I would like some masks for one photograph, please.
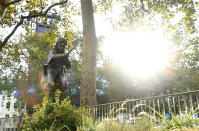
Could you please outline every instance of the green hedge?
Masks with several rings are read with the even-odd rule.
[[[45,97],[43,101],[42,106],[36,105],[38,106],[34,106],[34,113],[31,115],[26,114],[25,118],[25,122],[22,130],[26,131],[39,130],[46,131],[50,130],[69,131],[76,131],[77,127],[82,125],[82,124],[81,112],[76,107],[71,105],[71,101],[67,98],[60,102],[59,98],[61,93],[58,89],[56,92],[55,98],[55,102],[53,102]]]

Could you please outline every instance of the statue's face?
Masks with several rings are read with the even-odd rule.
[[[65,48],[65,43],[61,42],[63,43],[59,43],[58,46],[58,48],[60,52],[63,52]]]

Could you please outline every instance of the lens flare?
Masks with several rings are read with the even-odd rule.
[[[18,89],[15,93],[16,97],[17,96],[21,95],[20,96],[27,106],[33,107],[34,105],[39,104],[42,102],[42,91],[40,87],[39,89],[38,83],[39,83],[41,78],[40,74],[41,74],[39,70],[38,72],[34,72],[31,76],[28,76],[24,73],[18,81]]]
[[[19,97],[20,95],[20,91],[16,90],[15,92],[14,90],[14,97]]]
[[[29,88],[28,91],[30,93],[35,93],[36,89],[35,91],[35,88],[31,87],[33,88]]]
[[[167,66],[169,62],[169,45],[171,44],[168,39],[164,36],[162,31],[154,31],[150,32],[135,32],[137,33],[130,32],[126,33],[126,32],[116,34],[110,39],[106,41],[105,39],[105,43],[102,49],[102,53],[103,51],[104,55],[109,57],[110,58],[118,65],[130,75],[136,76],[144,78],[150,77],[155,73],[159,72]]]

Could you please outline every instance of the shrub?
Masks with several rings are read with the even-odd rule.
[[[92,119],[89,124],[89,126],[84,125],[81,127],[79,127],[77,131],[159,131],[162,129],[160,128],[155,128],[152,123],[150,123],[147,119],[142,117],[137,120],[136,119],[136,123],[135,125],[131,124],[119,123],[117,119],[115,118],[109,118],[104,120],[100,122],[101,121],[97,121],[93,122]],[[88,122],[87,123],[88,125]]]
[[[56,92],[55,98],[55,102],[53,102],[45,97],[43,100],[42,106],[40,107],[39,105],[35,106],[34,107],[34,112],[31,116],[27,114],[25,116],[25,120],[22,131],[23,130],[27,131],[38,130],[45,130],[53,131],[51,130],[68,131],[76,131],[78,125],[79,126],[82,124],[81,111],[76,108],[76,107],[71,105],[71,101],[67,98],[60,102],[59,98],[61,93],[58,89]]]
[[[169,129],[173,129],[177,128],[186,127],[190,128],[191,127],[196,128],[194,127],[198,128],[199,124],[199,120],[197,116],[198,116],[198,108],[194,109],[196,110],[191,109],[189,112],[185,112],[183,115],[183,113],[176,115],[173,114],[171,110],[170,112],[172,116],[171,119],[169,119],[161,113],[150,107],[149,108],[157,114],[160,118],[160,119],[155,118],[151,117],[153,119],[157,122],[164,126],[165,126]]]

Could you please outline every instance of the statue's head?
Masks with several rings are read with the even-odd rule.
[[[57,49],[61,52],[64,52],[65,47],[67,44],[67,40],[65,38],[61,37],[60,36],[57,40],[56,45]]]

